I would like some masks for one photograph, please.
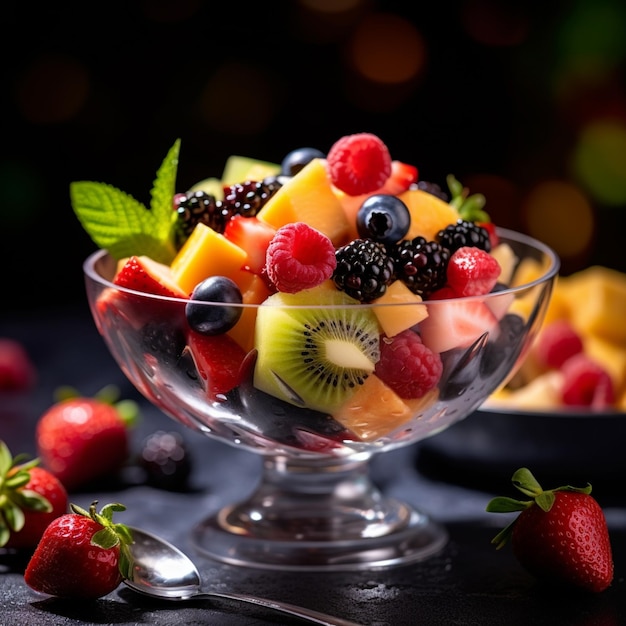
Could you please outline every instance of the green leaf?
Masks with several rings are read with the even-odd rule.
[[[117,260],[133,255],[146,255],[159,262],[169,264],[175,256],[174,233],[176,214],[172,209],[172,199],[174,194],[180,144],[178,139],[169,151],[158,171],[151,192],[151,204],[149,209],[130,195],[109,184],[89,181],[77,181],[70,184],[70,197],[73,210],[83,227],[98,247],[105,249]]]
[[[12,466],[12,456],[10,451],[8,447],[4,441],[0,440],[0,480],[7,473]]]
[[[91,545],[94,545],[104,549],[109,549],[115,547],[120,543],[120,539],[114,530],[108,526],[94,533],[91,539]]]
[[[543,489],[528,468],[523,467],[515,471],[511,479],[514,486],[523,493],[528,496],[535,497],[542,493]]]
[[[509,497],[501,496],[493,498],[487,505],[486,510],[488,512],[504,513],[520,511],[527,509],[532,505],[533,501],[520,501]]]
[[[19,506],[13,505],[3,507],[3,511],[5,520],[9,529],[14,532],[19,532],[23,527],[25,523],[25,515]]]
[[[50,502],[45,496],[35,491],[22,489],[23,490],[17,491],[13,494],[13,501],[23,509],[26,509],[32,511],[48,513],[53,510],[52,504]]]

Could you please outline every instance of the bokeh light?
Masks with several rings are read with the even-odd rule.
[[[88,71],[82,63],[71,57],[57,54],[39,56],[22,73],[15,92],[16,105],[24,119],[33,124],[53,124],[65,122],[76,116],[86,102],[90,87]]]
[[[477,42],[486,46],[503,47],[520,45],[528,36],[529,30],[529,18],[527,14],[528,6],[515,1],[506,3],[495,0],[468,0],[464,5],[461,16],[465,30],[470,37]]]
[[[349,59],[355,71],[367,79],[376,83],[387,84],[405,83],[411,81],[423,70],[426,50],[421,34],[408,20],[397,15],[382,13],[376,13],[366,17],[358,26],[349,45]]]
[[[581,132],[572,157],[572,165],[576,176],[594,198],[606,205],[616,207],[620,206],[626,209],[626,120],[598,120],[587,125]]]
[[[237,135],[248,135],[263,132],[271,122],[275,108],[278,104],[279,84],[270,73],[256,66],[235,62],[226,62],[211,77],[203,90],[199,103],[200,118],[213,132],[230,133]]]
[[[591,246],[595,229],[594,213],[591,204],[583,192],[573,184],[560,180],[551,180],[540,183],[533,187],[524,201],[523,212],[529,234],[542,240],[553,248],[564,259],[578,257],[585,254]]]

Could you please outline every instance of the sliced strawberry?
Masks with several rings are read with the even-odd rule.
[[[224,232],[224,236],[244,250],[247,254],[246,264],[251,272],[261,275],[265,263],[266,251],[268,246],[276,231],[274,227],[254,217],[247,217],[237,214],[232,217],[227,223]]]
[[[113,320],[117,316],[121,316],[129,321],[133,327],[139,328],[149,321],[178,318],[184,321],[184,303],[182,299],[189,297],[173,280],[169,266],[157,262],[146,256],[131,256],[118,271],[112,282],[117,286],[146,294],[161,296],[162,300],[128,292],[111,288],[104,291],[99,298],[96,306],[101,319],[105,322]]]
[[[133,290],[162,296],[184,298],[188,295],[177,285],[172,276],[169,266],[157,262],[146,256],[131,256],[117,273],[113,281],[116,285]]]
[[[438,303],[434,303],[429,306],[429,316],[420,323],[420,332],[424,344],[434,352],[444,352],[450,349],[460,347],[467,347],[479,338],[484,332],[492,332],[498,328],[498,321],[490,309],[483,302],[475,300],[457,299]]]
[[[384,193],[393,195],[397,195],[409,189],[410,185],[418,181],[418,167],[411,165],[394,159],[391,164],[391,174],[383,186]]]
[[[209,398],[216,399],[218,395],[225,394],[240,383],[242,367],[247,353],[229,336],[225,334],[211,336],[203,335],[190,329],[187,338],[188,344],[199,374],[206,382],[206,387]]]

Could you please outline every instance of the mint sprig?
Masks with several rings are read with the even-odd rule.
[[[169,264],[177,253],[174,243],[174,229],[176,221],[176,213],[172,208],[172,199],[174,195],[181,139],[177,139],[169,151],[157,172],[150,194],[150,209],[130,195],[109,184],[90,181],[78,181],[70,183],[70,197],[73,210],[85,230],[97,246],[108,251],[111,256],[118,260],[133,255],[146,255],[157,261]]]

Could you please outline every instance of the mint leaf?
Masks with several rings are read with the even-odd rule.
[[[176,221],[176,214],[172,209],[172,199],[174,194],[180,144],[178,139],[169,151],[157,173],[151,192],[151,204],[149,209],[130,195],[106,183],[86,181],[78,181],[70,184],[70,197],[73,210],[85,230],[99,248],[106,249],[116,260],[133,255],[146,255],[157,261],[167,264],[171,262],[177,252],[174,243],[174,228]]]

